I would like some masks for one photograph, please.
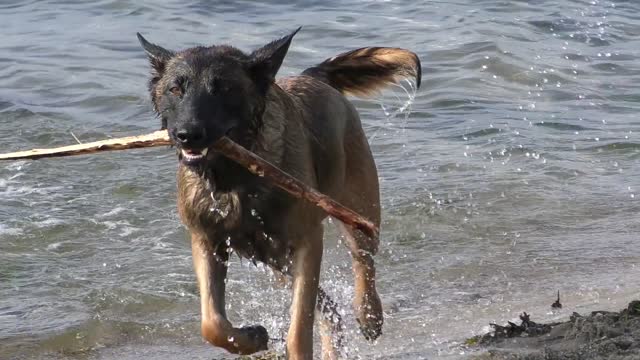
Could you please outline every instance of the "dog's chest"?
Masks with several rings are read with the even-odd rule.
[[[178,183],[178,206],[181,219],[191,232],[197,232],[204,235],[216,246],[222,246],[229,247],[239,255],[255,262],[262,262],[281,270],[285,270],[290,256],[290,245],[287,240],[284,220],[288,203],[286,199],[263,189],[252,189],[248,188],[223,192],[215,190],[215,186],[205,179],[198,176],[181,176],[179,172]]]
[[[288,238],[283,230],[284,226],[277,218],[277,212],[270,213],[271,209],[254,199],[240,202],[244,207],[240,220],[237,225],[226,231],[224,235],[229,246],[241,256],[249,259],[254,262],[261,262],[282,270],[286,265],[290,256],[290,245],[287,240]]]

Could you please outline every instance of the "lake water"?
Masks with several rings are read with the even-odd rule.
[[[348,1],[153,1],[113,0],[91,1],[5,1],[0,2],[0,148],[2,152],[75,143],[72,133],[82,141],[146,133],[159,128],[147,94],[148,64],[134,34],[138,31],[151,40],[174,50],[197,44],[230,43],[248,51],[301,26],[279,76],[293,74],[338,53],[361,46],[397,46],[414,50],[423,61],[423,85],[413,98],[399,88],[374,99],[356,100],[379,168],[383,207],[382,245],[378,258],[379,290],[387,313],[383,336],[372,346],[359,335],[351,309],[352,281],[348,256],[333,230],[327,233],[322,284],[339,301],[347,323],[347,351],[350,358],[401,359],[465,358],[470,351],[460,346],[466,337],[489,330],[488,323],[511,320],[524,310],[540,321],[567,318],[571,312],[623,308],[629,299],[640,296],[640,121],[640,1],[558,0]],[[179,222],[175,206],[175,153],[169,148],[157,148],[80,157],[0,164],[0,359],[224,359],[233,357],[204,343],[199,334],[199,304],[186,232]],[[282,352],[288,319],[289,292],[278,288],[270,272],[233,258],[228,299],[230,318],[237,324],[264,324],[274,340],[270,347]],[[552,314],[550,307],[560,289],[564,308]],[[396,111],[409,103],[411,110]]]

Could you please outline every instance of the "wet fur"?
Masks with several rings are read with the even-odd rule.
[[[380,209],[377,171],[356,109],[342,94],[369,94],[400,78],[411,77],[420,83],[420,64],[416,55],[406,50],[391,48],[363,48],[339,55],[305,71],[302,75],[275,80],[275,75],[295,33],[270,43],[248,55],[230,46],[198,47],[175,53],[148,42],[140,36],[140,40],[150,58],[152,69],[150,91],[154,106],[180,151],[181,146],[174,136],[183,129],[200,130],[205,138],[195,137],[191,147],[207,146],[224,134],[291,175],[366,216],[376,224],[380,225]],[[312,325],[314,307],[325,315],[324,327],[334,331],[342,329],[335,305],[318,286],[322,245],[322,221],[327,215],[314,205],[292,197],[219,154],[210,151],[204,161],[196,166],[180,165],[178,171],[178,206],[180,217],[191,233],[195,268],[201,293],[202,331],[205,339],[234,353],[245,354],[266,349],[267,335],[263,327],[234,328],[228,321],[224,309],[224,281],[229,248],[252,261],[264,263],[293,279],[292,321],[287,340],[287,352],[291,359],[312,359]],[[378,239],[370,239],[354,230],[341,226],[351,253],[356,280],[355,295],[356,316],[366,337],[373,340],[381,334],[382,309],[375,287],[375,269],[372,256],[378,251]],[[184,76],[192,76],[193,87],[181,89],[182,99],[175,98],[166,90]],[[325,349],[333,344],[323,336],[324,358],[335,358],[335,349]]]

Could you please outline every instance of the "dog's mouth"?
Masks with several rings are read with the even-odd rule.
[[[191,166],[199,165],[201,163],[205,160],[209,151],[209,148],[199,149],[189,149],[181,148],[179,153],[180,161],[185,164]]]
[[[194,148],[187,148],[178,146],[178,154],[179,160],[182,164],[194,167],[196,167],[204,163],[208,155],[210,159],[215,158],[216,154],[212,154],[213,151],[210,151],[214,144],[209,146],[198,149]],[[226,131],[224,136],[229,136],[236,127],[232,127]],[[177,145],[175,141],[173,143]]]

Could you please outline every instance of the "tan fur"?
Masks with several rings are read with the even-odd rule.
[[[237,193],[233,192],[220,193],[215,191],[207,179],[193,172],[188,168],[184,167],[180,167],[178,171],[178,208],[180,217],[183,222],[192,232],[205,233],[216,224],[223,224],[225,229],[229,229],[238,224],[239,219],[242,209]]]
[[[316,66],[306,70],[303,74],[314,76],[346,94],[363,97],[374,95],[391,83],[396,83],[405,78],[412,78],[416,80],[416,85],[420,86],[421,76],[421,67],[420,62],[416,54],[408,50],[397,48],[366,47],[347,52],[331,58]]]

